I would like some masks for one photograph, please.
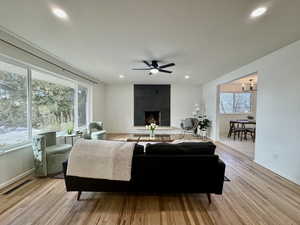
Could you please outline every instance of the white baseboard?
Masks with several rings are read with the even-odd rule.
[[[30,169],[19,175],[5,182],[0,184],[0,189],[1,189],[16,182],[21,179],[33,173],[35,169],[33,168],[31,169]]]

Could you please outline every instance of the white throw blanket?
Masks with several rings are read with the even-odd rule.
[[[132,142],[107,141],[101,140],[85,140],[81,139],[83,140],[78,140],[72,149],[69,158],[67,171],[67,175],[74,176],[90,178],[129,181],[131,178],[131,170],[134,147],[136,143]]]

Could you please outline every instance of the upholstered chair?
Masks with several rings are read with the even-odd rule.
[[[33,151],[34,155],[35,175],[41,177],[59,173],[63,171],[62,164],[63,162],[68,159],[69,153],[73,145],[67,144],[56,144],[56,132],[48,132],[37,135],[33,137]]]
[[[92,122],[90,123],[86,132],[84,135],[84,139],[100,140],[105,139],[106,132],[103,128],[103,122],[99,122],[101,121],[97,122]]]
[[[198,119],[194,118],[187,118],[183,120],[182,120],[180,124],[181,127],[183,131],[183,135],[185,135],[185,133],[191,133],[195,135],[197,131],[197,127],[199,122]]]

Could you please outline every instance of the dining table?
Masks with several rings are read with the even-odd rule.
[[[239,119],[235,120],[231,120],[229,121],[230,125],[229,131],[228,133],[228,137],[231,137],[232,133],[233,132],[235,128],[242,128],[246,129],[246,125],[256,125],[256,121],[254,120],[242,119]]]

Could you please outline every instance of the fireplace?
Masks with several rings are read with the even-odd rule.
[[[150,125],[151,123],[155,123],[156,125],[160,125],[160,111],[145,111],[144,115],[145,121],[145,125]]]
[[[170,126],[170,93],[171,85],[147,85],[135,84],[134,87],[134,126],[144,126],[153,122],[160,126]]]

